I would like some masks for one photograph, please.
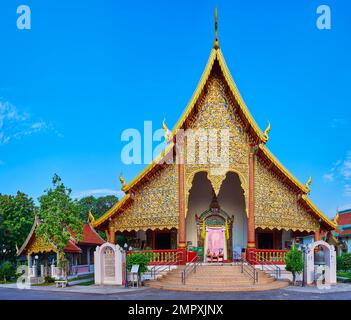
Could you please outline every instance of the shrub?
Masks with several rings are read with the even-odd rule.
[[[343,256],[337,256],[336,260],[337,264],[337,270],[340,271],[344,271],[345,269],[344,265],[344,261]]]
[[[147,266],[149,262],[150,261],[148,256],[144,254],[140,253],[133,253],[135,254],[131,254],[127,255],[127,262],[126,260],[127,268],[128,272],[130,272],[132,267],[132,265],[139,265],[139,273],[143,273],[147,271]]]
[[[0,280],[7,281],[11,280],[11,279],[16,277],[16,269],[14,265],[10,262],[8,261],[4,261],[0,266]]]
[[[45,283],[54,283],[55,281],[55,279],[50,276],[46,276],[45,279]]]
[[[342,255],[337,257],[337,270],[350,271],[351,269],[351,254],[344,254]]]
[[[301,251],[299,251],[297,245],[294,244],[286,255],[285,259],[286,265],[286,270],[292,272],[293,278],[293,285],[295,285],[296,279],[296,274],[298,274],[302,272],[304,267],[304,264],[303,255]]]

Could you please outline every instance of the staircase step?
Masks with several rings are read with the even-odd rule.
[[[258,282],[253,285],[253,279],[246,273],[241,273],[241,265],[223,264],[203,264],[197,266],[196,272],[192,271],[187,275],[186,284],[182,284],[181,279],[181,274],[185,267],[186,266],[179,266],[179,267],[161,275],[158,279],[146,281],[145,285],[149,287],[168,290],[185,291],[225,292],[244,291],[249,291],[270,290],[288,286],[289,283],[285,281],[276,281],[276,279],[264,271],[256,269],[258,273]]]
[[[286,287],[290,284],[286,281],[275,281],[268,284],[253,284],[230,286],[217,286],[209,284],[200,286],[201,285],[191,285],[187,284],[183,285],[171,285],[163,284],[159,282],[152,282],[146,283],[146,286],[150,287],[164,290],[183,291],[188,291],[211,292],[233,292],[248,291],[246,292],[253,291],[262,291],[278,289]]]

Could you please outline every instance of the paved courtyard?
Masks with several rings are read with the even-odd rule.
[[[289,287],[285,289],[259,292],[235,292],[231,293],[197,292],[184,292],[166,291],[148,288],[130,289],[118,288],[114,290],[112,289],[100,290],[92,288],[75,286],[63,291],[62,289],[36,287],[35,290],[21,290],[16,288],[6,287],[0,287],[0,300],[174,300],[254,300],[351,300],[351,284],[339,284],[328,290],[320,290],[316,288],[295,288]]]

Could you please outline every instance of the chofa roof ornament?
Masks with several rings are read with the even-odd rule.
[[[306,188],[308,193],[310,192],[310,186],[312,182],[312,177],[310,176],[307,181],[305,185]]]
[[[263,134],[263,142],[264,144],[268,142],[267,141],[269,140],[269,134],[271,130],[271,125],[269,121],[268,120],[268,125]]]
[[[164,135],[165,140],[167,143],[168,145],[171,141],[172,143],[173,138],[173,134],[172,133],[168,128],[165,122],[165,117],[162,123],[162,128],[164,131],[165,132]]]
[[[121,173],[119,178],[122,185],[121,191],[122,190],[123,191],[126,191],[127,187],[127,185],[122,175],[124,174]]]

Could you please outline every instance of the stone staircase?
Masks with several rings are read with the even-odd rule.
[[[218,292],[258,291],[270,290],[283,288],[288,286],[290,282],[278,280],[268,275],[264,272],[258,270],[258,282],[253,285],[253,280],[245,273],[241,273],[241,266],[233,264],[209,264],[205,265],[199,265],[195,273],[193,272],[187,276],[186,284],[182,284],[181,276],[184,266],[180,266],[176,269],[169,272],[165,275],[155,280],[150,280],[145,282],[145,286],[164,290],[187,291]]]

